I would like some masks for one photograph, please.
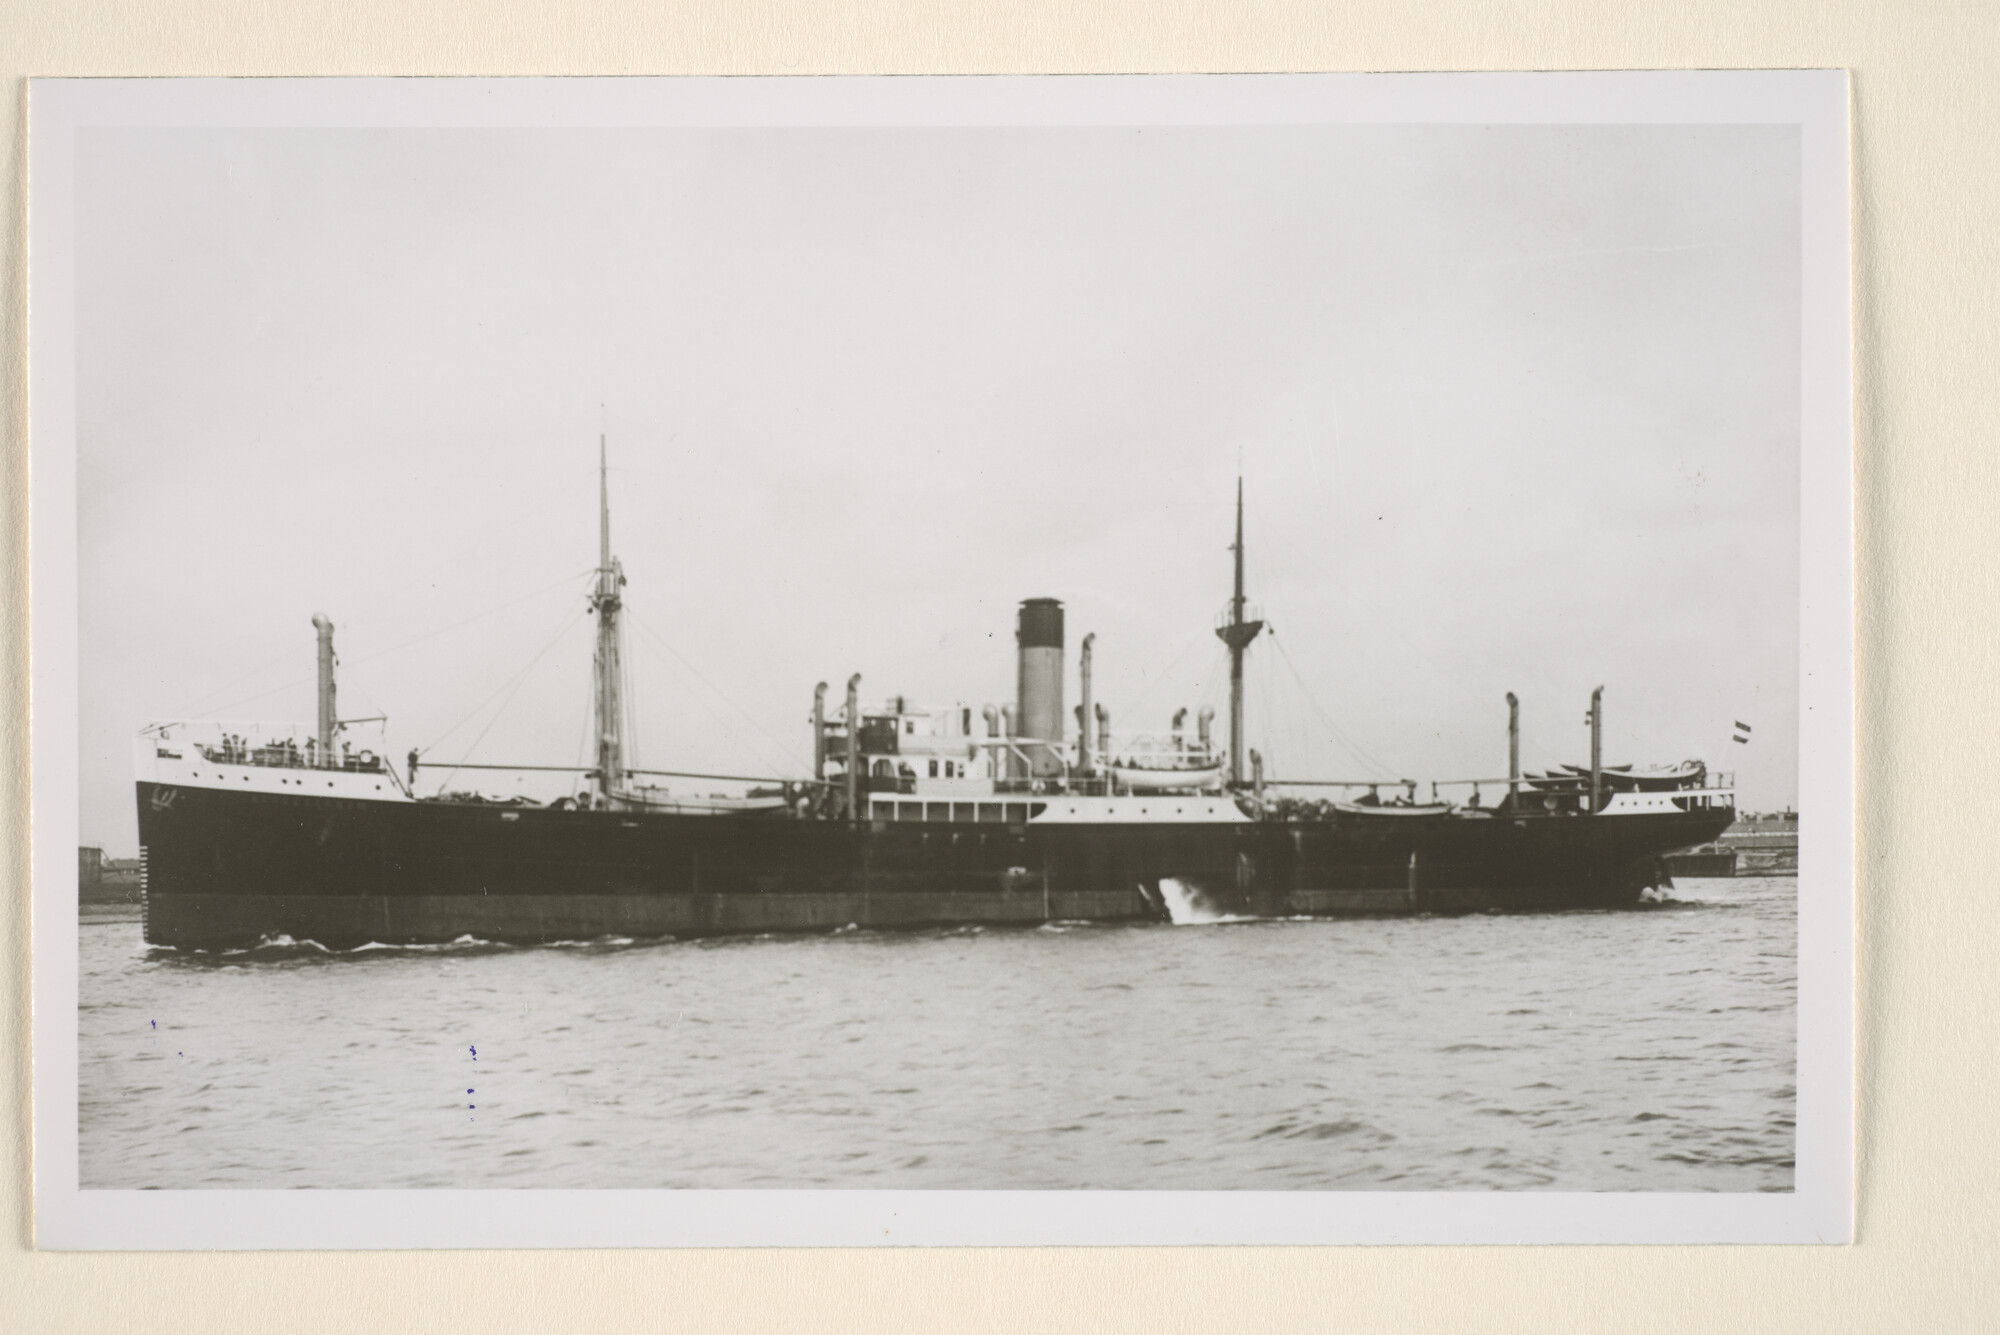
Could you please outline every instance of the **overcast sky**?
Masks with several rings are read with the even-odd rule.
[[[1796,802],[1800,239],[1798,135],[1789,128],[1301,128],[1039,130],[83,131],[78,156],[77,338],[84,842],[135,851],[130,736],[147,721],[191,715],[311,722],[315,611],[339,625],[343,715],[388,713],[392,753],[562,765],[579,757],[590,683],[584,572],[595,562],[597,433],[609,433],[615,545],[627,569],[640,763],[674,769],[804,773],[813,683],[864,673],[863,696],[1002,704],[1013,692],[1013,607],[1029,595],[1066,600],[1073,704],[1076,644],[1096,630],[1098,692],[1119,728],[1163,728],[1175,707],[1224,702],[1227,673],[1210,624],[1227,597],[1234,476],[1245,473],[1251,589],[1278,632],[1251,651],[1249,733],[1280,777],[1453,777],[1505,773],[1505,691],[1521,696],[1528,765],[1586,761],[1589,689],[1605,685],[1608,762],[1705,759],[1738,772],[1747,808]]]

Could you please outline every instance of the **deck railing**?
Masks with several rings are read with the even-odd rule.
[[[1298,796],[1293,790],[1336,790],[1340,800],[1375,805],[1415,806],[1443,803],[1462,807],[1493,808],[1504,802],[1516,782],[1506,777],[1427,780],[1394,779],[1340,780],[1287,780],[1266,776],[1265,787],[1281,794]],[[1591,784],[1590,774],[1523,777],[1517,783],[1521,803],[1543,805],[1542,799],[1554,797],[1560,807],[1587,800]],[[1643,790],[1667,796],[1688,798],[1694,806],[1708,807],[1722,804],[1719,799],[1729,798],[1733,806],[1735,773],[1721,771],[1705,771],[1676,787]],[[1613,784],[1644,777],[1621,771],[1605,772]],[[1605,787],[1606,794],[1635,789]]]
[[[377,739],[374,746],[361,746],[344,738],[337,740],[330,756],[321,756],[316,729],[310,725],[200,720],[156,725],[145,730],[159,757],[177,759],[191,753],[217,765],[234,764],[264,768],[321,769],[371,773],[384,772],[389,768],[377,750],[383,744]],[[379,720],[361,720],[343,725],[343,730],[383,722]]]

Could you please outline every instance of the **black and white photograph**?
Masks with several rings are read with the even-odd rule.
[[[1106,1241],[1843,1240],[1849,1226],[1852,826],[1845,84],[1837,74],[999,80],[39,81],[33,157],[38,1187],[45,1235],[66,1246]]]

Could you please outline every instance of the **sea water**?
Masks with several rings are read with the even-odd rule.
[[[82,922],[80,1153],[84,1187],[810,1187],[905,1188],[1789,1190],[1794,1179],[1796,880],[1683,881],[1668,904],[1624,911],[887,932],[511,948],[478,943],[333,952],[290,940],[226,955],[148,948],[130,915]]]

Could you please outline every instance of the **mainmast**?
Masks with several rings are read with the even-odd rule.
[[[622,705],[620,694],[621,659],[619,614],[622,604],[620,591],[625,581],[620,563],[612,556],[609,529],[608,480],[605,437],[600,434],[600,561],[590,606],[598,619],[597,644],[594,660],[594,712],[597,736],[595,790],[600,799],[609,799],[623,788]]]
[[[1230,695],[1230,748],[1229,781],[1233,786],[1242,783],[1244,740],[1243,704],[1243,653],[1265,625],[1261,619],[1245,620],[1243,520],[1243,484],[1239,474],[1237,492],[1235,539],[1231,549],[1234,555],[1234,590],[1226,620],[1215,631],[1229,649],[1231,664]]]

